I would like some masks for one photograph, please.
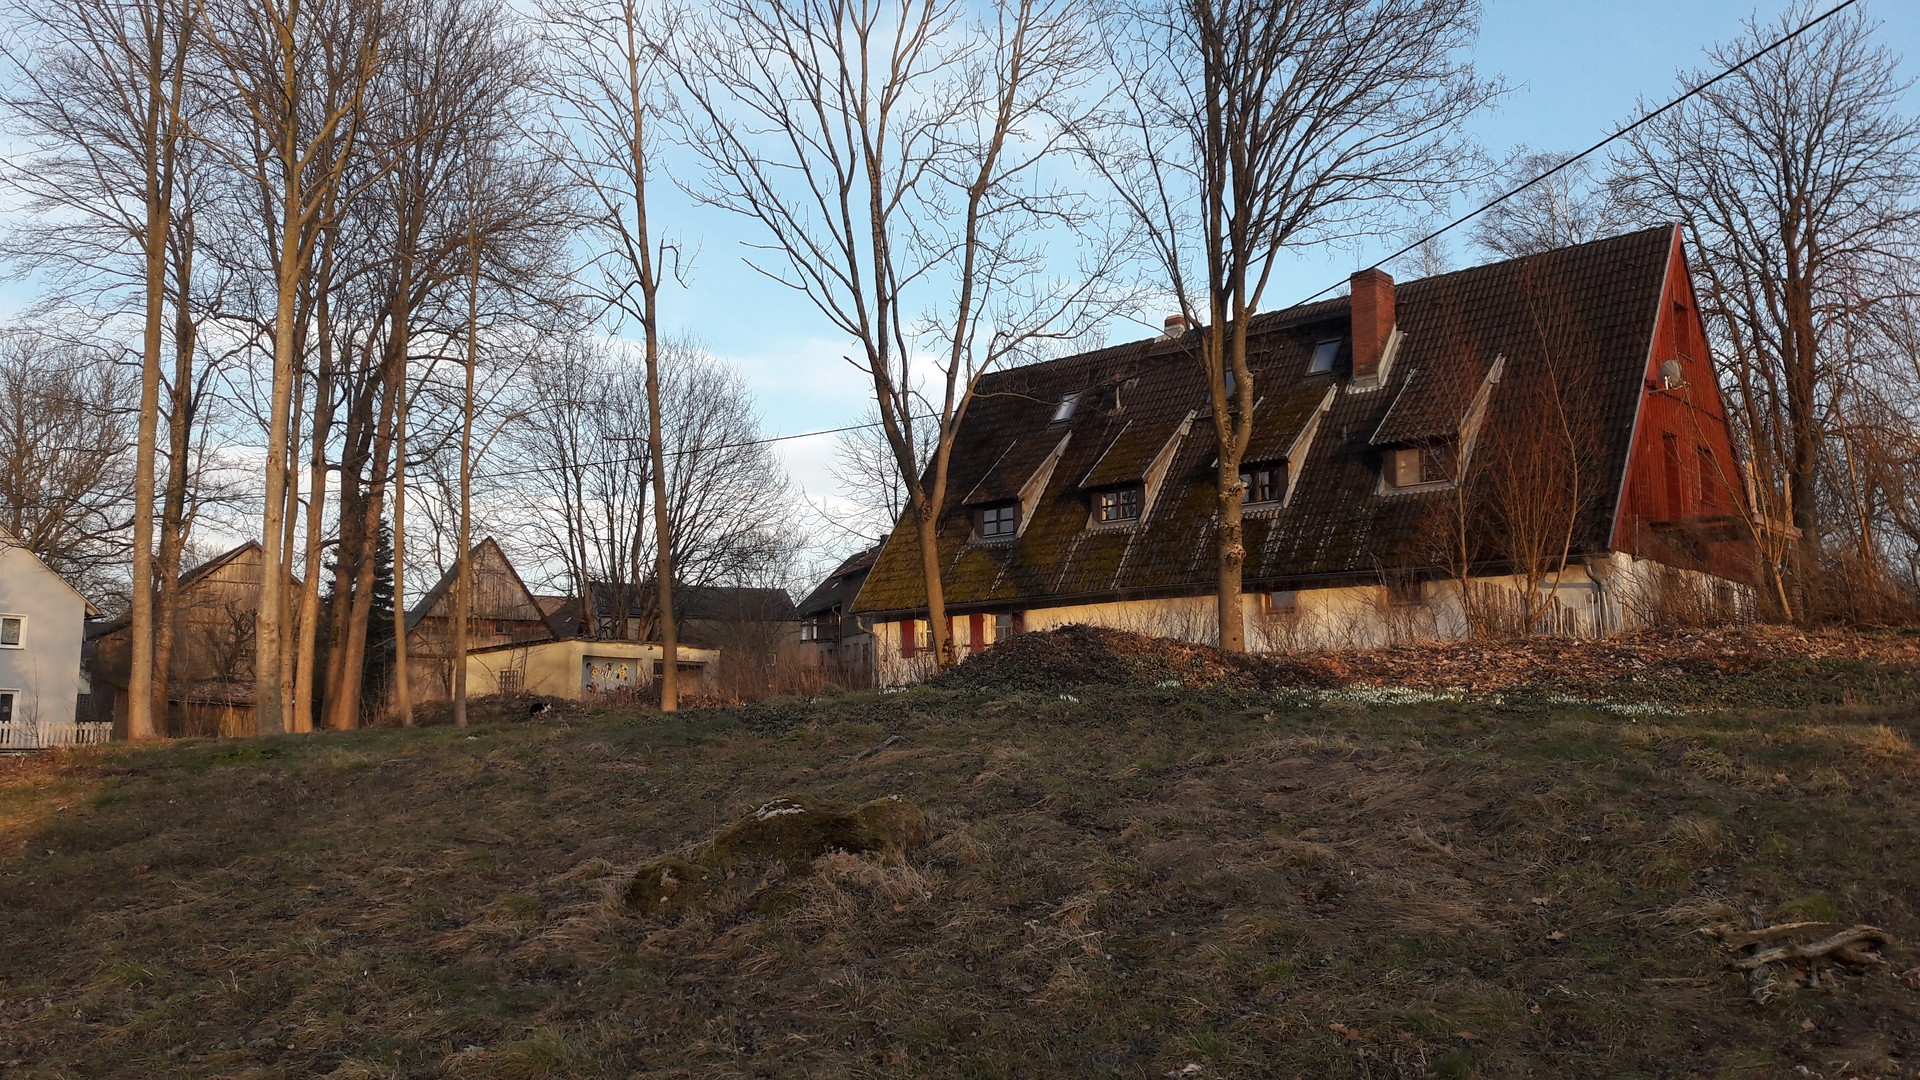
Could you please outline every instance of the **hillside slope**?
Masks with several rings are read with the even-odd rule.
[[[0,761],[0,1075],[43,1077],[892,1077],[1920,1076],[1920,961],[1920,714],[1905,703],[1912,671],[1812,659],[1779,679],[1779,700],[1827,700],[1847,680],[1887,690],[1846,705],[1676,713],[1670,705],[1276,687],[1122,685],[1007,691],[978,680],[893,694],[859,694],[660,717],[574,716],[555,722],[109,748]],[[729,822],[780,794],[853,805],[895,793],[928,811],[933,842],[900,866],[829,855],[803,874],[743,865],[710,910],[669,921],[635,917],[618,899],[636,865],[706,843]],[[1890,964],[1756,1004],[1702,925],[1745,925],[1754,911],[1767,920],[1873,924],[1891,933]]]

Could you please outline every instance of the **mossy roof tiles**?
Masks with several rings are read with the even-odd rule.
[[[1249,361],[1258,406],[1248,462],[1284,455],[1332,385],[1340,385],[1303,460],[1290,463],[1298,479],[1287,507],[1248,514],[1245,523],[1247,585],[1374,575],[1387,568],[1420,566],[1423,531],[1442,492],[1380,494],[1378,433],[1392,411],[1389,434],[1411,439],[1450,434],[1495,357],[1506,357],[1481,440],[1499,437],[1541,379],[1552,377],[1590,414],[1597,434],[1586,464],[1609,494],[1580,525],[1580,550],[1605,550],[1675,231],[1660,228],[1405,283],[1396,287],[1397,326],[1405,335],[1384,386],[1362,392],[1347,387],[1352,362],[1344,349],[1331,375],[1306,373],[1313,342],[1346,329],[1350,310],[1344,297],[1258,316],[1250,330]],[[1215,450],[1206,386],[1197,358],[1199,334],[1175,340],[1149,339],[995,373],[984,379],[956,438],[948,489],[959,496],[937,526],[946,600],[951,609],[1014,607],[1211,591],[1215,580]],[[1017,452],[1022,463],[1005,471],[1017,490],[1029,445],[1036,467],[1064,433],[1072,435],[1017,542],[975,543],[962,501],[990,478],[998,491],[1000,462]],[[1135,480],[1190,411],[1200,414],[1178,446],[1158,496],[1130,528],[1093,527],[1085,483],[1107,477],[1109,451],[1126,448],[1111,470]],[[863,613],[906,613],[925,607],[914,524],[904,519],[885,545],[854,606]],[[1084,392],[1068,422],[1049,423],[1062,395]]]

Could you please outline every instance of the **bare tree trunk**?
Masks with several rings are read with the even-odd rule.
[[[334,348],[331,318],[333,235],[330,229],[322,250],[315,319],[320,355],[317,376],[309,474],[309,494],[303,580],[300,594],[292,730],[304,734],[313,730],[318,626],[320,620],[319,593],[323,551],[327,482],[326,450],[331,435],[333,404]]]
[[[343,731],[359,726],[366,644],[370,620],[377,536],[384,509],[384,497],[391,452],[397,388],[391,373],[394,360],[390,352],[384,362],[387,366],[381,396],[370,464],[371,474],[357,524],[357,550],[351,564],[356,568],[343,630],[344,642],[336,640],[336,650],[340,655],[340,690],[335,704],[329,706],[329,727]],[[340,558],[343,565],[347,564],[348,553],[342,550]]]
[[[464,368],[465,383],[462,404],[462,424],[459,485],[460,497],[452,640],[452,678],[453,718],[456,727],[467,727],[469,621],[471,608],[471,454],[477,345],[477,314],[479,271],[479,255],[470,206],[468,249],[470,259],[467,334]]]
[[[132,553],[131,627],[127,738],[138,741],[157,737],[154,715],[154,618],[153,558],[156,437],[165,282],[166,209],[160,200],[157,162],[148,174],[147,290],[139,420],[137,428],[135,494]]]
[[[404,360],[406,353],[402,347],[403,366],[398,378],[401,386],[396,419],[394,478],[395,482],[393,537],[394,632],[395,656],[393,678],[395,705],[403,727],[414,727],[408,664],[404,565],[405,539],[405,470],[407,410],[408,406]]]
[[[283,528],[287,502],[286,465],[289,449],[291,403],[295,373],[296,305],[299,279],[297,197],[289,177],[284,206],[280,257],[277,267],[278,299],[275,321],[272,383],[269,410],[265,504],[262,526],[262,576],[256,625],[255,705],[257,733],[264,735],[285,733],[286,721],[281,709],[283,613],[287,578]]]
[[[650,457],[652,468],[653,518],[656,542],[655,567],[660,644],[662,652],[661,711],[677,711],[679,697],[677,632],[673,602],[671,542],[666,494],[665,459],[660,408],[658,341],[653,295],[657,286],[647,287],[646,354]]]
[[[296,370],[295,392],[290,413],[288,453],[284,463],[287,499],[282,552],[289,570],[285,576],[290,577],[296,534],[301,509],[299,470],[302,419],[304,415],[305,383],[300,371]],[[293,711],[295,694],[297,627],[294,618],[298,596],[290,589],[283,589],[279,614],[284,629],[281,636],[280,677],[281,712],[286,731],[299,731],[299,722]],[[305,333],[303,328],[301,353],[305,351]]]
[[[169,689],[181,564],[187,531],[186,509],[195,397],[192,383],[198,331],[192,317],[191,296],[193,241],[189,230],[177,256],[174,337],[175,359],[169,423],[169,467],[162,514],[158,562],[155,569],[156,591],[153,685],[155,727],[163,730],[170,697]]]

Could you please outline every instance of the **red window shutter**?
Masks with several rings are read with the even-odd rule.
[[[911,658],[915,656],[916,647],[915,620],[910,618],[900,620],[901,645],[900,646],[902,658]]]
[[[984,648],[984,615],[979,613],[969,615],[969,651],[978,651]]]

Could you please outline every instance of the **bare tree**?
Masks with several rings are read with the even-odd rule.
[[[142,287],[144,294],[142,373],[135,443],[131,606],[133,645],[129,691],[128,736],[135,739],[153,738],[154,628],[153,518],[156,446],[172,214],[183,146],[188,138],[185,104],[188,60],[199,27],[194,5],[186,0],[139,0],[133,3],[80,0],[70,4],[12,4],[10,13],[30,30],[26,49],[12,54],[20,90],[6,103],[40,153],[9,179],[35,210],[54,215],[52,224],[29,232],[28,250],[37,262],[65,260],[67,272],[89,279],[105,274]],[[138,269],[104,269],[136,253]]]
[[[647,426],[643,396],[632,391],[644,368],[616,348],[583,338],[562,349],[547,343],[544,360],[529,365],[520,403],[507,428],[508,459],[499,472],[515,503],[530,509],[515,530],[538,558],[564,575],[589,636],[642,640],[661,632],[662,616],[648,579],[661,533],[651,529],[652,453],[637,452],[627,434]],[[739,374],[693,344],[674,341],[663,346],[662,439],[671,563],[683,588],[761,581],[788,563],[803,540],[793,526],[794,504],[776,454],[763,440],[748,387]]]
[[[1846,345],[1873,314],[1912,290],[1916,230],[1920,219],[1920,121],[1900,109],[1909,83],[1898,78],[1898,58],[1873,40],[1874,24],[1855,7],[1788,41],[1630,136],[1612,183],[1643,215],[1682,221],[1694,253],[1701,312],[1719,356],[1736,438],[1749,458],[1755,536],[1777,579],[1790,572],[1803,594],[1822,559],[1822,474],[1835,466],[1827,457],[1838,392],[1854,364]],[[1780,39],[1815,14],[1815,5],[1802,0],[1768,23],[1750,19],[1744,36],[1707,51],[1717,67]],[[1783,587],[1778,597],[1790,616],[1795,602]]]
[[[665,43],[674,31],[665,9],[640,0],[560,0],[545,7],[546,40],[554,59],[552,147],[586,193],[592,208],[587,215],[599,243],[587,278],[592,292],[616,326],[638,324],[643,340],[654,532],[668,536],[661,416],[661,334],[658,297],[662,276],[678,258],[678,253],[649,219],[649,183],[656,167],[666,89]],[[660,708],[668,712],[678,708],[678,652],[673,613],[672,543],[656,544],[654,578],[664,660]]]
[[[1406,204],[1438,201],[1476,177],[1476,157],[1461,131],[1462,122],[1499,92],[1457,57],[1478,33],[1478,5],[1462,0],[1146,0],[1113,9],[1107,26],[1120,84],[1119,136],[1092,148],[1087,161],[1106,176],[1143,229],[1148,256],[1190,322],[1203,328],[1187,340],[1209,383],[1217,459],[1218,618],[1220,647],[1244,651],[1240,461],[1250,436],[1256,388],[1247,363],[1247,334],[1278,258],[1298,245],[1352,239],[1390,229]]]
[[[289,629],[287,528],[297,360],[303,328],[298,303],[311,275],[316,246],[342,203],[339,186],[351,163],[393,13],[381,0],[236,0],[209,6],[208,38],[235,103],[234,125],[244,142],[227,148],[225,157],[257,187],[271,259],[275,301],[271,390],[268,404],[264,510],[262,521],[263,564],[257,639],[255,711],[259,731],[266,735],[286,731],[293,690],[293,674],[284,663],[284,640]]]
[[[709,165],[705,200],[759,223],[771,258],[749,263],[778,283],[802,292],[858,349],[851,361],[872,380],[878,417],[914,523],[936,655],[943,666],[955,660],[940,574],[937,529],[946,507],[949,460],[955,436],[982,375],[1048,339],[1077,336],[1110,310],[1113,253],[1086,201],[1060,179],[1063,157],[1089,109],[1098,55],[1081,0],[1005,0],[976,11],[952,0],[776,0],[770,3],[722,0],[677,54],[697,136],[691,141]],[[1083,243],[1084,262],[1071,273],[1049,263],[1046,241],[1055,237]],[[930,413],[935,437],[929,453],[910,418]]]
[[[520,493],[518,501],[533,511],[517,530],[541,562],[559,567],[568,584],[587,636],[629,637],[626,604],[615,604],[610,625],[598,624],[595,582],[623,597],[639,587],[651,482],[650,453],[637,453],[629,435],[645,428],[644,395],[632,393],[634,375],[605,344],[581,335],[560,335],[544,344],[524,383],[520,421],[507,429],[510,481]]]
[[[1499,203],[1475,220],[1471,242],[1495,257],[1507,259],[1551,251],[1607,237],[1632,225],[1632,217],[1609,187],[1597,179],[1590,161],[1584,160],[1568,165],[1569,154],[1534,151],[1524,145],[1517,147],[1505,166],[1497,173],[1494,195],[1555,170],[1560,170]]]
[[[127,465],[126,452],[133,439],[128,404],[137,398],[136,382],[103,353],[18,329],[0,334],[0,522],[7,534],[88,595],[101,600],[126,588],[118,573],[127,556],[127,527],[132,515],[134,470]]]
[[[831,530],[850,535],[867,545],[881,542],[910,509],[910,493],[892,453],[876,409],[870,406],[854,429],[837,434],[829,473],[838,484],[842,507],[815,507],[815,512]],[[908,423],[914,428],[911,440],[921,458],[917,467],[924,474],[931,449],[938,445],[938,435],[930,416],[916,413]]]

